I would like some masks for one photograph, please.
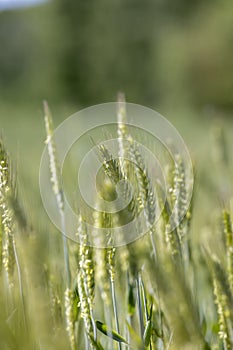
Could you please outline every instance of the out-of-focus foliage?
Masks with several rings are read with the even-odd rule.
[[[110,1],[105,0],[93,1],[56,0],[32,9],[0,12],[0,41],[1,45],[0,62],[0,88],[3,97],[11,99],[18,98],[24,100],[25,96],[37,99],[46,98],[56,100],[64,99],[84,105],[113,100],[118,90],[126,91],[129,101],[152,105],[174,104],[183,105],[188,103],[197,106],[213,105],[222,108],[231,109],[233,104],[232,90],[233,86],[233,6],[231,1],[199,1],[189,2],[181,0],[164,2],[160,0],[130,1]]]

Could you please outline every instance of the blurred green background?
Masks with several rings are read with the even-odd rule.
[[[117,91],[124,91],[128,102],[142,104],[156,109],[176,126],[186,142],[195,162],[198,176],[201,180],[196,195],[202,197],[202,203],[214,201],[218,205],[230,197],[230,179],[226,176],[221,164],[219,170],[215,169],[212,154],[215,146],[212,142],[218,143],[219,133],[211,130],[225,129],[224,139],[229,149],[233,127],[233,2],[229,0],[186,1],[182,0],[55,0],[31,7],[3,9],[4,0],[0,0],[0,54],[0,128],[13,158],[17,163],[18,174],[25,200],[32,208],[36,206],[39,191],[38,180],[39,165],[45,137],[43,121],[42,99],[48,100],[54,115],[55,126],[70,115],[84,107],[103,102],[116,101]],[[205,204],[200,208],[205,214]]]

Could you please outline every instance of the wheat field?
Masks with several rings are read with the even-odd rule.
[[[233,348],[233,241],[231,200],[216,207],[214,216],[211,204],[209,208],[210,225],[193,227],[193,220],[198,221],[199,212],[194,210],[199,204],[195,185],[190,205],[187,196],[190,180],[181,156],[177,153],[175,162],[167,163],[166,175],[169,191],[158,222],[154,225],[155,212],[161,204],[162,194],[155,190],[145,162],[135,141],[124,123],[124,110],[120,111],[118,126],[118,135],[122,145],[118,152],[128,151],[132,161],[115,160],[105,146],[98,147],[98,153],[103,165],[99,181],[101,198],[114,199],[117,182],[127,179],[134,185],[134,194],[128,187],[124,187],[123,195],[131,200],[124,211],[111,213],[95,210],[91,219],[96,228],[107,228],[106,242],[101,242],[102,237],[94,235],[86,224],[89,219],[85,211],[79,213],[77,223],[77,241],[72,241],[61,234],[51,225],[33,223],[34,216],[26,210],[17,181],[17,172],[5,145],[3,136],[0,141],[0,311],[0,348],[4,350],[11,349],[66,349],[77,350],[174,349],[204,349],[229,350]],[[64,195],[59,175],[59,169],[52,117],[46,102],[44,108],[46,137],[52,190],[61,222],[64,222]],[[149,227],[148,232],[137,240],[118,247],[113,242],[112,229],[134,219],[143,208]],[[216,166],[231,175],[227,162],[227,147],[224,140],[224,131],[219,127],[212,133],[215,141]],[[171,208],[175,206],[175,215],[171,223]],[[195,227],[201,230],[195,234]]]

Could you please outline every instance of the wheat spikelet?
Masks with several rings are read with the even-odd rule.
[[[134,187],[132,192],[126,181],[125,183],[123,196],[124,194],[125,199],[132,198],[132,200],[129,205],[129,209],[133,215],[134,218],[139,212],[142,207],[141,199],[137,192],[138,187],[137,184],[137,177],[135,174],[135,159],[130,152],[130,145],[134,142],[129,132],[127,125],[127,118],[125,97],[123,93],[118,93],[117,115],[118,127],[117,129],[119,150],[119,165],[121,170],[122,176],[125,180],[129,180]]]
[[[125,142],[126,136],[128,133],[126,124],[127,120],[126,113],[126,107],[125,98],[124,94],[120,93],[118,94],[117,115],[118,127],[117,129],[118,137],[120,165],[122,173],[125,174]]]
[[[135,164],[134,171],[135,169],[136,179],[139,191],[139,198],[141,205],[146,211],[146,217],[150,225],[153,225],[154,223],[156,211],[156,203],[155,196],[152,184],[147,171],[147,167],[144,161],[141,153],[139,148],[134,140],[129,136],[127,139],[129,143],[129,149],[132,162]]]
[[[227,268],[228,278],[229,283],[232,294],[233,294],[233,235],[231,219],[230,215],[225,209],[223,212],[223,228],[225,237],[226,245],[227,264]]]
[[[218,321],[219,329],[219,337],[222,341],[225,349],[232,349],[233,343],[231,337],[233,330],[233,296],[230,289],[227,276],[225,272],[220,263],[215,255],[208,253],[209,257],[208,264],[211,272],[213,284],[213,291],[215,299],[215,302],[217,306]]]
[[[118,109],[117,113],[118,121],[118,127],[119,153],[119,157],[124,160],[125,154],[129,155],[130,162],[133,167],[133,175],[135,172],[136,175],[134,179],[134,185],[137,185],[139,192],[137,199],[139,209],[144,208],[146,209],[147,217],[149,223],[153,225],[155,218],[155,210],[156,212],[155,204],[156,206],[154,191],[149,176],[147,172],[147,168],[142,156],[141,152],[137,144],[133,138],[130,134],[127,127],[127,119],[125,98],[124,94],[118,94]],[[124,172],[127,179],[129,176],[129,170],[127,167],[128,162],[125,162],[125,167],[123,167],[123,174]]]
[[[86,230],[86,226],[83,220],[81,215],[79,215],[79,220],[77,234],[80,243],[79,248],[79,268],[77,276],[77,283],[80,300],[81,317],[83,318],[86,330],[90,344],[92,344],[92,337],[96,338],[96,331],[95,324],[93,316],[93,305],[95,282],[94,271],[94,267],[92,255],[92,248],[88,244],[88,235]]]
[[[103,160],[103,168],[106,174],[109,178],[114,184],[117,184],[119,181],[124,179],[124,175],[122,174],[121,169],[119,165],[119,161],[113,158],[111,154],[106,147],[102,144],[97,146],[99,147],[98,148]]]
[[[80,270],[82,273],[84,284],[89,303],[91,308],[92,308],[93,304],[94,294],[94,289],[95,285],[94,280],[94,267],[93,263],[92,254],[93,254],[92,249],[89,245],[88,236],[85,224],[83,221],[81,214],[79,217],[79,222],[78,226],[77,235],[79,238],[80,245],[79,248],[79,266]]]
[[[116,249],[113,245],[113,239],[111,231],[112,227],[112,216],[110,213],[104,212],[102,213],[103,223],[103,224],[107,231],[106,233],[107,239],[106,258],[106,264],[110,279],[110,280],[112,283],[115,279],[115,255]]]
[[[169,192],[164,204],[163,215],[165,230],[164,228],[166,242],[170,250],[172,255],[177,261],[181,261],[183,254],[181,241],[179,233],[177,227],[178,222],[177,220],[177,216],[179,212],[180,204],[178,206],[177,196],[179,187],[177,182],[178,178],[175,174],[175,166],[173,167],[169,167],[167,177]],[[172,207],[174,207],[174,211],[172,213]]]
[[[80,271],[78,271],[77,276],[77,281],[78,291],[80,299],[79,305],[81,313],[80,315],[84,322],[86,334],[87,334],[91,349],[93,349],[91,338],[91,337],[93,334],[93,326],[92,322],[90,309],[87,296],[86,294],[82,272]]]
[[[13,218],[13,214],[12,210],[9,205],[9,198],[14,187],[11,172],[8,156],[4,147],[0,140],[0,206],[1,224],[3,237],[1,239],[3,244],[2,253],[2,264],[5,271],[7,280],[8,286],[12,286],[13,280],[12,278],[16,261],[14,248],[15,244],[14,239],[14,233],[15,227]]]
[[[65,292],[65,308],[66,324],[66,328],[68,335],[70,343],[71,350],[75,350],[76,349],[75,332],[74,314],[73,309],[73,293],[68,287]]]
[[[60,174],[60,170],[57,158],[56,152],[56,148],[53,137],[53,130],[54,132],[52,117],[47,102],[44,101],[44,116],[46,133],[47,137],[45,142],[47,145],[48,149],[49,161],[51,178],[50,179],[53,187],[53,191],[56,197],[58,207],[62,212],[64,205],[63,194],[61,185]]]
[[[219,329],[219,337],[222,341],[225,349],[229,350],[232,349],[231,344],[229,331],[228,326],[229,311],[227,308],[226,297],[223,293],[220,285],[216,278],[213,278],[214,293],[215,297],[215,302],[217,306],[218,319]]]
[[[184,225],[182,221],[186,212],[187,204],[187,196],[186,181],[185,166],[183,161],[180,156],[181,155],[177,155],[176,160],[174,165],[173,176],[173,186],[171,194],[171,198],[173,203],[174,211],[174,220],[181,243],[182,244],[184,240],[185,232]]]
[[[119,148],[120,166],[125,179],[130,181],[133,186],[133,194],[128,185],[125,186],[125,194],[126,200],[132,194],[132,199],[129,205],[129,209],[133,218],[137,218],[137,229],[141,231],[141,224],[139,218],[140,210],[144,210],[146,222],[149,227],[149,231],[154,257],[157,255],[154,237],[154,230],[153,225],[155,220],[156,210],[156,203],[154,191],[152,184],[147,171],[147,168],[140,150],[136,142],[131,135],[127,127],[127,119],[125,97],[123,94],[118,94],[118,108],[117,112],[118,124],[118,140]],[[126,156],[128,160],[125,160]]]
[[[94,251],[95,264],[99,267],[96,270],[96,281],[98,286],[99,286],[102,299],[105,304],[105,305],[109,306],[111,301],[111,300],[109,296],[110,289],[107,268],[106,270],[107,260],[107,249],[105,248],[96,248]],[[94,223],[95,227],[100,228],[105,228],[105,212],[95,211],[93,215],[94,215]],[[99,237],[94,236],[93,241],[95,246],[99,247],[103,247],[105,246],[105,242],[104,238],[101,234],[97,236]]]

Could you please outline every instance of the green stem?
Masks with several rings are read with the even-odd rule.
[[[115,284],[113,279],[111,279],[111,290],[112,298],[114,313],[116,327],[116,331],[119,335],[120,334],[119,323],[117,307],[116,301],[115,288]],[[122,348],[121,343],[118,343],[118,349],[121,350],[122,350]]]
[[[13,246],[15,258],[18,275],[18,278],[20,294],[22,304],[23,314],[23,318],[26,329],[27,327],[26,317],[25,310],[25,304],[23,290],[22,277],[21,273],[21,269],[20,265],[16,248],[16,245],[14,239],[13,240]]]
[[[137,289],[138,308],[139,315],[139,319],[140,331],[141,337],[143,340],[144,330],[143,314],[142,312],[142,304],[140,288],[140,275],[138,274],[136,279]]]
[[[69,259],[69,255],[68,251],[67,238],[65,235],[66,230],[65,219],[64,211],[62,210],[60,210],[61,223],[62,229],[63,249],[64,259],[65,270],[66,278],[66,285],[69,289],[70,287],[71,281],[71,277]]]

